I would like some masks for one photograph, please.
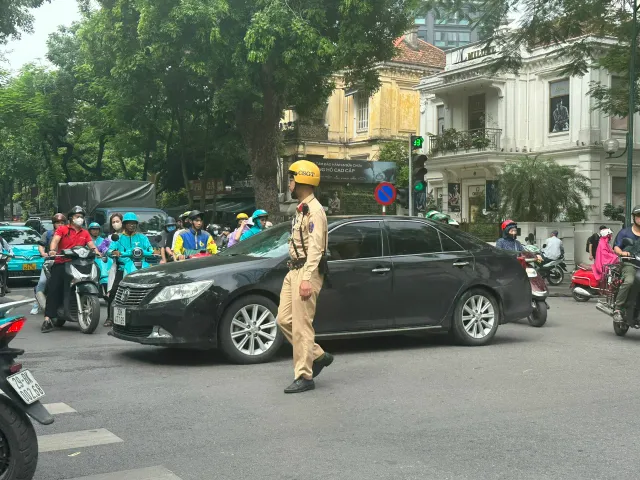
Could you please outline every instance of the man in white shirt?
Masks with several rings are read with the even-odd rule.
[[[563,241],[558,238],[559,232],[556,230],[551,232],[551,237],[546,240],[545,245],[542,251],[545,258],[549,260],[556,260],[564,255]]]

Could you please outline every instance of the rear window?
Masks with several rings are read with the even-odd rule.
[[[466,250],[481,250],[490,247],[487,243],[479,239],[478,237],[445,224],[437,224],[437,228],[439,229],[452,239]]]
[[[0,230],[0,236],[11,245],[36,245],[40,242],[41,236],[32,230]]]

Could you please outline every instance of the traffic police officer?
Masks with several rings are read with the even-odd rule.
[[[320,171],[317,165],[309,161],[301,160],[292,164],[289,170],[289,189],[293,198],[300,200],[292,226],[291,237],[289,241],[289,271],[283,283],[277,320],[281,330],[293,347],[294,375],[295,381],[283,391],[287,393],[297,393],[315,389],[314,379],[323,368],[333,363],[333,356],[322,349],[315,341],[315,334],[313,326],[317,298],[322,287],[326,268],[326,252],[328,236],[326,215],[322,206],[314,195],[314,188],[320,184]]]

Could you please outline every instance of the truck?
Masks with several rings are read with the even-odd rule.
[[[138,230],[149,238],[150,242],[155,246],[167,220],[167,214],[157,207],[155,185],[149,182],[132,180],[111,180],[107,181],[73,182],[58,184],[57,193],[57,211],[66,215],[74,206],[78,205],[84,208],[87,213],[86,220],[86,226],[95,221],[102,226],[104,234],[108,234],[110,230],[109,219],[113,213],[121,213],[132,212],[136,214],[139,220]]]

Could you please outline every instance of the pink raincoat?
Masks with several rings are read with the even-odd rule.
[[[618,255],[615,253],[610,245],[611,236],[605,236],[600,238],[595,261],[593,265],[593,273],[596,280],[600,281],[604,273],[604,265],[617,264],[619,261]]]

